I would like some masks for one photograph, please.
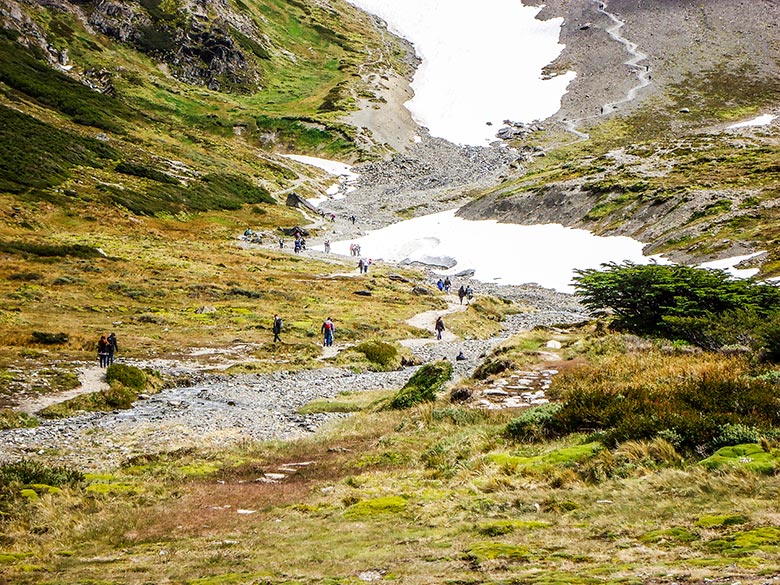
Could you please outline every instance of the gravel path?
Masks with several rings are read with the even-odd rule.
[[[0,463],[27,457],[41,458],[56,464],[67,464],[88,471],[112,468],[133,455],[187,447],[221,446],[247,440],[286,440],[313,433],[325,423],[344,414],[298,414],[300,407],[316,399],[336,397],[339,393],[400,388],[417,369],[410,368],[384,373],[357,373],[337,367],[313,370],[232,376],[176,370],[177,374],[190,374],[196,382],[187,387],[171,389],[141,400],[131,409],[106,413],[89,413],[63,420],[45,421],[37,428],[0,431]],[[532,286],[505,287],[472,282],[476,294],[496,294],[533,309],[529,312],[509,316],[500,335],[487,340],[450,338],[423,344],[411,344],[412,351],[424,362],[447,358],[453,362],[455,379],[470,375],[483,356],[513,333],[535,327],[580,322],[588,317],[572,296]],[[137,363],[163,370],[170,369],[166,363]],[[454,357],[462,350],[467,361],[455,361]]]

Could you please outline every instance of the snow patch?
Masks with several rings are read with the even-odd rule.
[[[499,223],[493,220],[473,221],[456,217],[456,209],[401,222],[373,232],[358,239],[331,243],[331,252],[349,256],[349,244],[359,243],[363,256],[395,262],[422,262],[434,266],[450,266],[440,274],[455,275],[473,268],[475,279],[485,282],[497,282],[516,285],[532,283],[570,293],[574,290],[571,281],[576,269],[597,268],[603,263],[629,261],[642,264],[654,261],[666,262],[661,256],[647,257],[642,254],[643,243],[627,237],[598,237],[584,230],[569,228],[556,224],[527,226]]]
[[[570,72],[544,80],[542,70],[559,56],[564,46],[558,43],[563,18],[556,18],[542,21],[535,18],[543,6],[528,7],[518,0],[447,0],[347,0],[352,4],[385,20],[390,30],[412,42],[421,61],[412,83],[415,96],[405,104],[416,122],[429,129],[430,134],[461,144],[484,146],[496,140],[495,133],[506,119],[518,122],[530,122],[547,118],[559,110],[560,102],[575,74]]]
[[[777,117],[777,116],[770,114],[766,114],[757,117],[753,119],[733,124],[727,127],[727,129],[735,129],[747,127],[762,126],[771,124]]]

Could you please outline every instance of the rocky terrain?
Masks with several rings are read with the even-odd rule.
[[[190,386],[170,389],[137,402],[132,409],[107,413],[88,413],[60,420],[44,421],[39,427],[0,432],[0,461],[12,461],[33,455],[85,469],[104,469],[116,466],[131,457],[144,453],[197,446],[215,446],[249,440],[271,440],[290,439],[316,431],[329,420],[344,414],[298,414],[300,408],[317,399],[334,399],[341,393],[399,389],[418,368],[408,367],[398,371],[357,373],[340,368],[326,367],[320,369],[233,376],[203,372],[202,366],[184,359],[174,362],[166,360],[127,360],[128,364],[189,377],[194,381]],[[525,311],[508,316],[500,335],[487,340],[450,338],[437,342],[433,336],[408,345],[422,363],[446,359],[454,364],[454,380],[468,376],[493,347],[518,331],[580,323],[588,317],[574,297],[532,286],[514,287],[487,285],[471,282],[478,292],[499,295],[523,306]],[[503,387],[508,383],[499,379],[499,384],[469,398],[475,407],[501,407],[495,398],[511,396]],[[517,397],[534,389],[529,385],[514,393]],[[467,357],[463,362],[454,359],[461,351]],[[534,400],[544,396],[535,388]]]

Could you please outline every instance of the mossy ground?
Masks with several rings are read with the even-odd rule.
[[[729,579],[751,584],[763,582],[780,564],[780,530],[776,522],[780,489],[772,475],[744,468],[709,470],[693,456],[684,461],[648,458],[652,445],[632,442],[609,451],[575,434],[552,442],[518,443],[507,440],[505,429],[514,412],[476,412],[440,401],[398,411],[367,408],[331,424],[318,436],[290,443],[247,444],[212,452],[190,449],[136,458],[121,468],[87,476],[81,484],[62,486],[59,494],[31,485],[12,488],[18,496],[16,511],[4,521],[1,573],[13,583],[124,582],[170,581],[187,583],[314,582],[355,582],[359,573],[370,570],[394,580],[411,584],[435,581],[554,583],[636,583],[656,579]],[[626,339],[571,342],[587,360],[633,347]],[[277,483],[256,482],[258,476],[307,461]],[[622,462],[619,475],[601,476],[593,471],[610,458]],[[25,498],[19,489],[32,490],[36,497]]]

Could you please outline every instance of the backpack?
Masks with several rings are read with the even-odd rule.
[[[327,332],[332,331],[333,327],[333,324],[330,322],[325,322],[324,327],[325,325],[325,331]]]

